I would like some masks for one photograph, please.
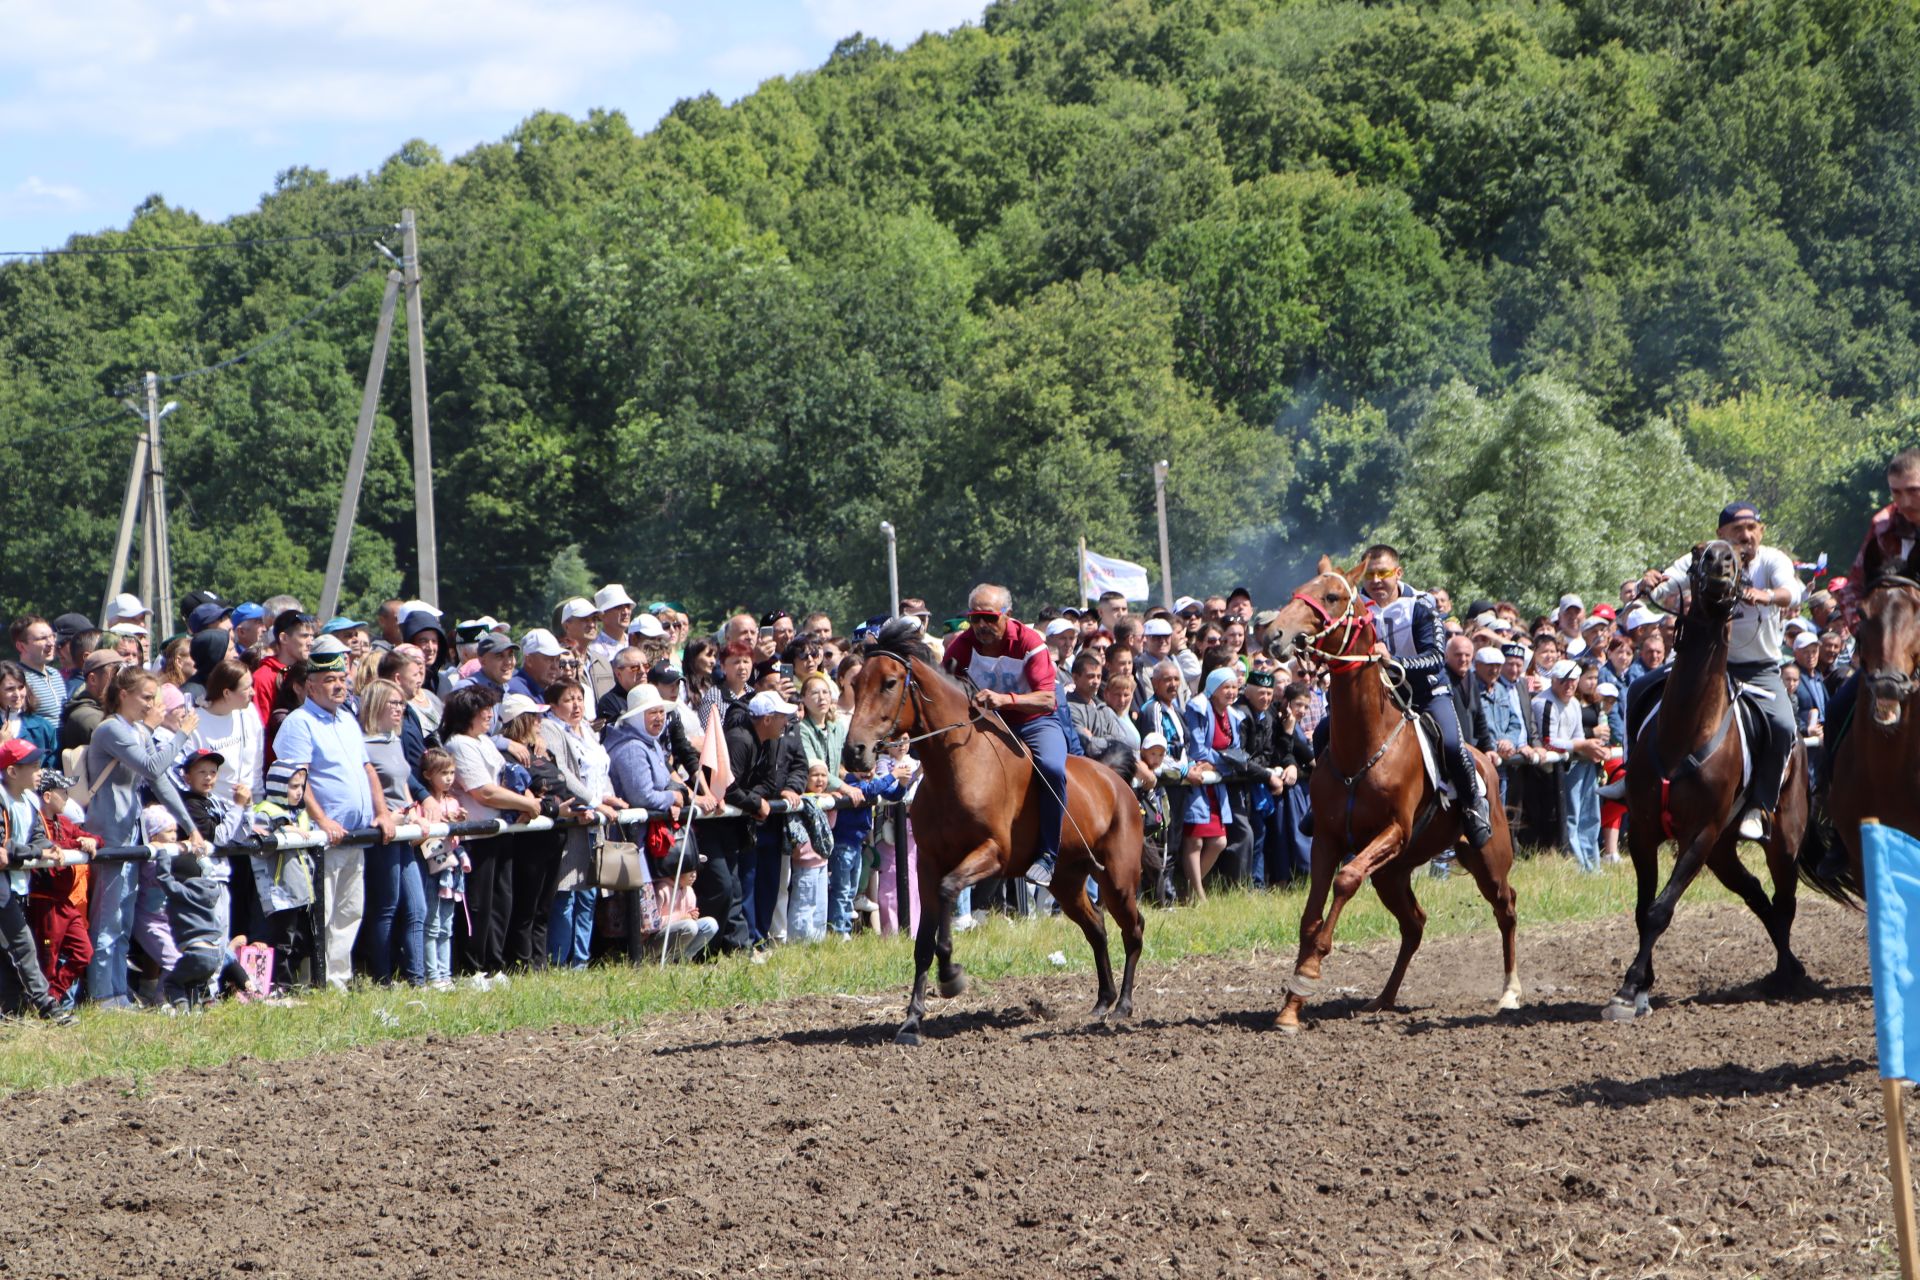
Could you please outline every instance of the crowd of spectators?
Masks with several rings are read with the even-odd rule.
[[[903,811],[919,770],[905,741],[888,744],[871,776],[847,773],[841,758],[867,624],[843,630],[828,613],[738,612],[706,635],[670,600],[641,605],[616,583],[518,633],[491,616],[452,622],[426,601],[387,600],[371,620],[313,617],[291,596],[232,605],[204,592],[186,598],[184,633],[155,638],[144,602],[122,593],[98,623],[78,613],[13,621],[14,661],[0,663],[0,852],[1,1001],[58,1019],[83,998],[102,1008],[179,1008],[228,988],[257,999],[280,987],[369,981],[492,987],[520,970],[651,953],[682,961],[907,926],[913,913],[911,825]],[[1145,893],[1162,906],[1203,899],[1217,885],[1286,886],[1308,871],[1316,732],[1326,715],[1326,673],[1310,650],[1278,661],[1265,644],[1276,617],[1243,589],[1139,611],[1120,595],[1032,614],[1052,658],[1059,715],[1071,752],[1130,762],[1145,821]],[[1544,615],[1488,599],[1457,608],[1443,584],[1424,584],[1444,631],[1445,663],[1463,731],[1498,762],[1501,795],[1522,845],[1561,850],[1589,870],[1616,858],[1625,809],[1601,790],[1625,768],[1624,691],[1673,653],[1673,615],[1562,596]],[[1818,770],[1829,695],[1846,672],[1852,641],[1832,591],[1816,591],[1785,627],[1783,675]],[[554,824],[492,837],[397,839],[401,825],[542,817]],[[960,928],[979,910],[1044,911],[1045,894],[1012,880],[966,895]],[[645,887],[606,889],[595,872],[605,841],[633,842]],[[967,624],[910,598],[901,605],[936,642]],[[87,861],[93,851],[173,841],[178,857]],[[319,832],[324,849],[296,849],[270,838],[283,831]],[[32,871],[21,865],[56,852],[69,864]],[[621,825],[632,808],[655,816]]]

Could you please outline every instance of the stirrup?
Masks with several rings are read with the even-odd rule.
[[[1743,839],[1756,842],[1765,840],[1768,835],[1768,825],[1767,815],[1757,807],[1750,807],[1741,817],[1737,834]]]
[[[1029,883],[1040,888],[1049,888],[1057,860],[1057,856],[1051,859],[1036,857],[1024,873],[1024,879]]]

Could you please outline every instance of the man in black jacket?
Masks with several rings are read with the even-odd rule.
[[[1495,751],[1496,743],[1486,721],[1473,671],[1474,647],[1471,640],[1464,634],[1454,634],[1447,642],[1445,652],[1447,675],[1463,738],[1481,751],[1491,754]]]
[[[753,857],[744,863],[742,897],[749,905],[749,919],[755,944],[763,943],[774,930],[773,912],[781,891],[781,857],[784,850],[785,816],[772,810],[773,802],[798,803],[808,780],[805,753],[792,721],[801,709],[773,691],[757,693],[743,707],[729,707],[725,729],[736,776],[725,800],[759,822]],[[751,734],[750,753],[743,767],[739,748],[744,744],[738,727],[744,718]]]

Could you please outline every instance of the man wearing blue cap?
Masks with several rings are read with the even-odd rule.
[[[1731,545],[1740,559],[1742,585],[1731,623],[1728,672],[1736,682],[1753,686],[1773,695],[1758,702],[1771,731],[1755,762],[1739,833],[1742,839],[1761,840],[1778,805],[1785,766],[1797,734],[1793,702],[1779,673],[1786,618],[1799,607],[1804,591],[1789,554],[1763,545],[1764,525],[1756,505],[1743,501],[1729,504],[1719,515],[1718,537]],[[1622,585],[1624,600],[1664,595],[1686,581],[1693,559],[1689,551],[1665,571],[1649,570],[1640,580]],[[1628,721],[1633,725],[1635,710],[1664,683],[1671,665],[1642,676],[1628,692]],[[1620,798],[1612,784],[1600,792],[1604,798]]]

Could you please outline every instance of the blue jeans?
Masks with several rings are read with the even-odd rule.
[[[784,854],[785,818],[777,816],[760,825],[755,835],[754,848],[746,861],[742,896],[747,906],[748,920],[755,943],[766,939],[772,931],[773,911],[781,889],[781,859]]]
[[[451,980],[452,944],[456,911],[460,904],[456,899],[435,896],[428,899],[424,934],[425,970],[428,981]]]
[[[817,942],[825,937],[827,926],[827,901],[829,873],[825,865],[803,868],[794,868],[791,873],[787,906],[787,932],[789,942]]]
[[[91,869],[89,888],[89,926],[95,949],[87,971],[87,994],[94,1003],[129,1000],[128,970],[129,952],[138,901],[137,864],[132,862],[96,863]]]
[[[829,877],[827,927],[834,933],[849,934],[852,927],[852,906],[858,890],[863,850],[861,844],[835,843],[829,861]]]
[[[1036,785],[1031,793],[1038,810],[1039,821],[1036,836],[1036,854],[1041,860],[1051,861],[1057,858],[1060,848],[1061,832],[1065,814],[1067,751],[1065,738],[1057,718],[1050,716],[1040,716],[1025,722],[1015,730],[1031,751],[1036,769],[1047,785]]]
[[[1597,871],[1599,866],[1600,801],[1598,796],[1599,766],[1592,762],[1576,758],[1566,766],[1562,782],[1562,838],[1583,871]]]
[[[548,930],[549,959],[553,965],[584,969],[588,964],[598,896],[597,888],[587,887],[556,893]]]
[[[365,965],[370,976],[381,983],[391,980],[394,970],[395,935],[397,931],[400,972],[405,981],[417,985],[425,980],[424,935],[427,911],[424,868],[415,846],[408,842],[370,845],[366,851],[364,869],[367,914],[362,927]]]

